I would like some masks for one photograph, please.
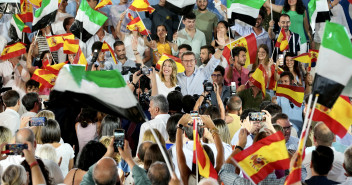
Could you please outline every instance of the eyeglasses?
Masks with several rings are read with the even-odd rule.
[[[194,59],[190,59],[192,60],[181,60],[186,63],[193,62],[196,60]]]
[[[213,74],[210,76],[215,77],[221,77],[223,75],[219,74]]]
[[[285,132],[291,130],[292,126],[293,125],[291,125],[287,127],[283,127],[283,131]]]
[[[240,76],[237,80],[238,82],[238,86],[241,86],[242,85],[241,81],[241,77]]]

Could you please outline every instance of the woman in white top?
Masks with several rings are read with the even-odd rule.
[[[176,86],[177,82],[177,77],[176,79],[177,72],[177,68],[176,63],[174,60],[170,59],[166,59],[161,66],[160,72],[156,72],[153,68],[153,71],[150,72],[149,78],[151,79],[152,85],[152,94],[150,95],[154,96],[160,94],[165,95],[163,96],[167,97],[168,93],[174,90]]]

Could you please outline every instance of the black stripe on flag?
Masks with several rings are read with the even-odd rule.
[[[322,76],[316,73],[315,77],[312,91],[313,93],[314,94],[312,95],[319,94],[318,103],[325,106],[329,108],[333,108],[332,107],[342,92],[345,86],[332,80]]]
[[[165,3],[165,8],[176,14],[181,15],[185,15],[193,11],[194,6],[195,4],[190,5],[183,7],[178,7],[171,3],[167,1]]]
[[[233,12],[232,11],[231,20],[228,21],[234,23],[235,20],[239,20],[248,24],[252,26],[255,26],[256,22],[256,18],[246,15]]]
[[[71,33],[73,33],[76,37],[81,39],[84,43],[85,42],[94,35],[88,32],[88,31],[84,29],[83,24],[85,24],[80,21],[76,20],[75,20],[73,24],[71,25],[70,29]],[[80,38],[81,36],[81,31],[82,33],[82,38]]]
[[[330,13],[331,15],[330,11],[326,11],[322,12],[318,12],[317,15],[316,19],[316,23],[326,22],[326,20],[329,20],[330,22]]]
[[[39,20],[36,24],[32,26],[32,32],[37,31],[35,30],[39,30],[46,27],[52,23],[55,22],[56,14],[57,14],[57,10],[54,11],[46,15]]]

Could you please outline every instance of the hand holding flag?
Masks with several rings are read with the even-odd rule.
[[[281,52],[282,51],[289,49],[289,45],[288,41],[284,28],[281,28],[281,30],[277,39],[277,43],[276,41],[275,47],[279,47]]]
[[[152,7],[150,5],[148,1],[149,0],[134,0],[132,4],[130,5],[129,9],[130,9],[137,12],[144,11],[148,11],[150,14],[154,12],[155,9]]]

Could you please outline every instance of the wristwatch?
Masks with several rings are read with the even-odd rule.
[[[177,127],[178,128],[182,130],[183,130],[183,126],[184,127],[182,124],[178,124]]]

